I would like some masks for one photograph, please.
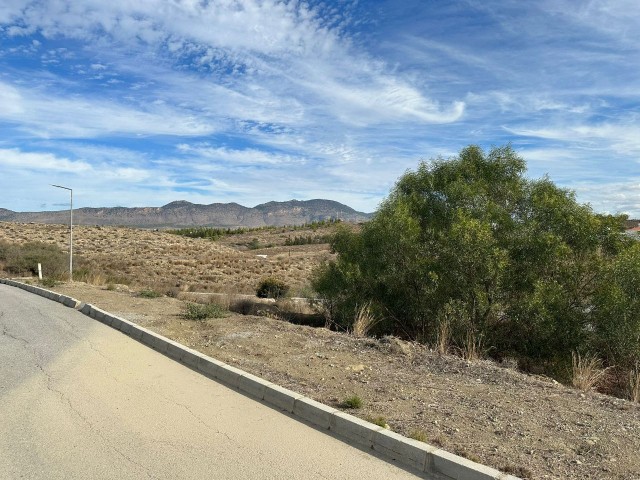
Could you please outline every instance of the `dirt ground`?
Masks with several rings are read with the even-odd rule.
[[[421,439],[473,460],[525,478],[536,479],[640,479],[640,404],[595,393],[573,390],[547,378],[522,374],[506,366],[487,361],[468,362],[454,356],[441,356],[421,345],[401,341],[395,338],[363,339],[321,328],[298,326],[272,318],[238,315],[198,322],[180,317],[185,303],[169,296],[151,299],[138,297],[123,286],[120,291],[79,283],[60,285],[54,289],[128,319],[213,357],[337,408],[347,396],[357,395],[363,400],[363,407],[349,412],[369,420],[375,419],[388,425],[391,430]]]

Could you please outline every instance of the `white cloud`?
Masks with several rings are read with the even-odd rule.
[[[584,202],[589,202],[595,211],[605,213],[614,214],[623,213],[628,214],[631,218],[640,219],[640,177],[625,182],[581,183],[572,186],[576,192],[578,200]]]
[[[0,109],[0,121],[14,124],[36,136],[45,138],[58,137],[95,137],[118,134],[131,135],[182,135],[186,136],[210,134],[216,130],[212,122],[204,118],[197,118],[188,112],[160,105],[151,105],[145,109],[132,107],[110,101],[77,97],[73,98],[53,97],[35,90],[23,89],[0,82],[0,103],[8,107]]]
[[[4,169],[39,170],[40,172],[51,171],[71,173],[85,173],[92,170],[91,165],[83,161],[75,161],[65,158],[60,158],[55,155],[50,153],[32,152],[23,152],[18,149],[0,149],[0,164]]]
[[[391,69],[382,62],[355,48],[339,31],[327,25],[336,23],[335,19],[326,20],[321,11],[301,2],[288,2],[273,0],[221,0],[209,2],[182,1],[168,2],[159,0],[143,2],[88,0],[81,2],[60,0],[56,2],[32,2],[22,16],[23,23],[49,37],[65,36],[95,43],[96,47],[108,42],[113,50],[139,52],[150,47],[160,53],[164,51],[180,60],[189,59],[197,64],[243,72],[237,83],[227,90],[249,102],[282,105],[305,102],[307,94],[313,96],[314,108],[306,106],[307,114],[322,104],[327,114],[348,123],[363,125],[401,120],[440,123],[453,122],[461,116],[464,106],[460,100],[442,108],[408,79],[391,74]],[[134,62],[141,73],[146,67],[138,59]]]
[[[534,137],[544,139],[559,140],[564,142],[580,144],[584,148],[589,148],[601,150],[607,149],[623,155],[640,155],[640,126],[635,122],[615,123],[587,124],[552,126],[541,128],[513,128],[507,129],[515,134],[527,137]]]
[[[292,164],[303,165],[308,162],[306,158],[283,153],[268,152],[263,150],[249,148],[240,150],[223,147],[214,147],[205,144],[192,146],[185,144],[181,144],[177,147],[180,152],[219,162],[228,163],[234,165],[242,164],[247,165],[290,165]]]

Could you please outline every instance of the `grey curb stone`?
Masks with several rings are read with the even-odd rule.
[[[222,362],[204,355],[200,357],[199,362],[197,368],[199,372],[210,378],[214,379],[218,379],[221,370],[224,370],[228,365]]]
[[[246,373],[239,378],[237,383],[238,389],[260,400],[264,400],[265,391],[273,384],[261,378],[251,374]]]
[[[60,295],[60,299],[59,301],[64,305],[71,308],[76,308],[80,302],[74,298],[62,295]]]
[[[382,428],[375,433],[373,440],[373,449],[378,452],[384,455],[400,461],[405,465],[409,465],[421,471],[430,471],[431,461],[427,454],[437,450],[435,447],[430,447],[423,443],[402,436],[394,432]]]
[[[167,343],[166,355],[179,361],[181,360],[183,354],[183,350],[180,345],[175,342],[169,340]]]
[[[183,353],[181,358],[181,362],[190,367],[191,367],[197,370],[200,358],[200,353],[188,348],[184,348]]]
[[[216,374],[216,378],[228,386],[238,389],[238,382],[240,377],[246,373],[246,372],[226,364],[223,368],[218,369]]]
[[[464,458],[439,449],[429,453],[431,467],[435,472],[443,474],[455,480],[494,480],[501,477],[496,477],[496,470],[470,461]]]
[[[374,444],[374,435],[380,430],[384,428],[343,412],[337,410],[330,418],[330,430],[334,431],[335,433],[348,439],[363,447],[372,448]]]
[[[293,410],[293,414],[313,424],[325,429],[329,429],[331,416],[338,411],[337,410],[306,397],[295,399]]]
[[[143,333],[143,329],[140,327],[136,325],[129,322],[128,322],[130,326],[130,331],[129,336],[135,340],[140,341],[142,337]]]
[[[118,327],[117,328],[123,333],[129,335],[131,331],[131,325],[128,321],[119,318],[120,323]]]
[[[141,342],[161,353],[165,353],[167,348],[167,344],[166,340],[162,337],[155,335],[148,331],[144,331],[141,338]]]
[[[294,409],[295,401],[305,396],[274,384],[264,392],[263,400],[268,403],[282,410],[290,413],[294,413]]]
[[[99,321],[108,325],[111,326],[112,320],[112,318],[104,311],[98,308],[93,307],[92,312],[92,317]]]
[[[430,445],[410,439],[320,403],[200,353],[128,321],[112,315],[89,304],[82,304],[78,300],[9,279],[0,279],[0,283],[17,287],[80,309],[82,313],[127,334],[148,346],[197,370],[207,376],[259,399],[273,406],[293,414],[320,428],[327,429],[361,447],[370,448],[391,459],[429,474],[429,478],[441,480],[521,480],[516,477],[473,462]]]
[[[105,314],[105,320],[109,322],[108,324],[113,328],[119,330],[122,324],[122,320],[119,317],[108,314]]]

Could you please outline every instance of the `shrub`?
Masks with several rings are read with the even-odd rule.
[[[365,420],[371,423],[386,429],[390,429],[390,427],[387,422],[385,417],[381,416],[366,416]]]
[[[247,242],[247,248],[251,250],[254,250],[262,248],[262,246],[257,238],[253,238],[248,244]]]
[[[7,273],[17,275],[38,275],[38,263],[42,263],[43,274],[50,278],[59,279],[68,276],[69,262],[68,256],[57,246],[40,242],[31,242],[21,245],[12,245],[4,243],[0,248],[0,259],[4,264],[4,268]]]
[[[363,402],[361,398],[357,395],[351,395],[353,396],[346,397],[341,404],[342,408],[354,409],[358,409],[362,407],[363,406]]]
[[[138,294],[139,297],[146,298],[158,298],[162,296],[162,294],[152,289],[143,289],[145,290],[141,290]]]
[[[45,287],[51,288],[56,286],[58,283],[55,279],[48,277],[47,278],[43,278],[43,279],[41,282],[41,284]]]
[[[212,318],[222,318],[228,316],[229,312],[221,307],[221,306],[214,303],[205,304],[191,303],[187,303],[183,313],[183,317],[189,320],[202,321]]]
[[[409,437],[415,440],[426,443],[428,442],[428,437],[425,431],[421,429],[414,429],[409,435]]]
[[[286,295],[290,288],[284,281],[271,277],[269,277],[262,280],[259,285],[256,291],[256,295],[260,298],[272,298],[277,299],[282,297]]]
[[[422,162],[416,170],[404,174],[370,221],[358,233],[339,228],[330,245],[336,257],[316,269],[312,284],[329,325],[352,331],[356,307],[372,303],[384,316],[376,327],[376,334],[401,336],[437,346],[442,353],[452,344],[471,359],[490,351],[495,357],[512,356],[545,366],[550,371],[564,369],[572,351],[592,350],[609,365],[629,366],[640,357],[640,301],[637,292],[640,285],[640,243],[628,239],[623,232],[624,216],[596,214],[589,205],[578,204],[574,193],[558,187],[548,178],[533,180],[526,177],[526,164],[509,145],[485,151],[473,145],[462,150],[455,158]]]

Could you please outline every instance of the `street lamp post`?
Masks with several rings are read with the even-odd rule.
[[[62,186],[52,184],[51,186],[63,189],[70,191],[70,236],[69,259],[69,264],[70,282],[74,281],[73,280],[73,190],[70,188]]]

